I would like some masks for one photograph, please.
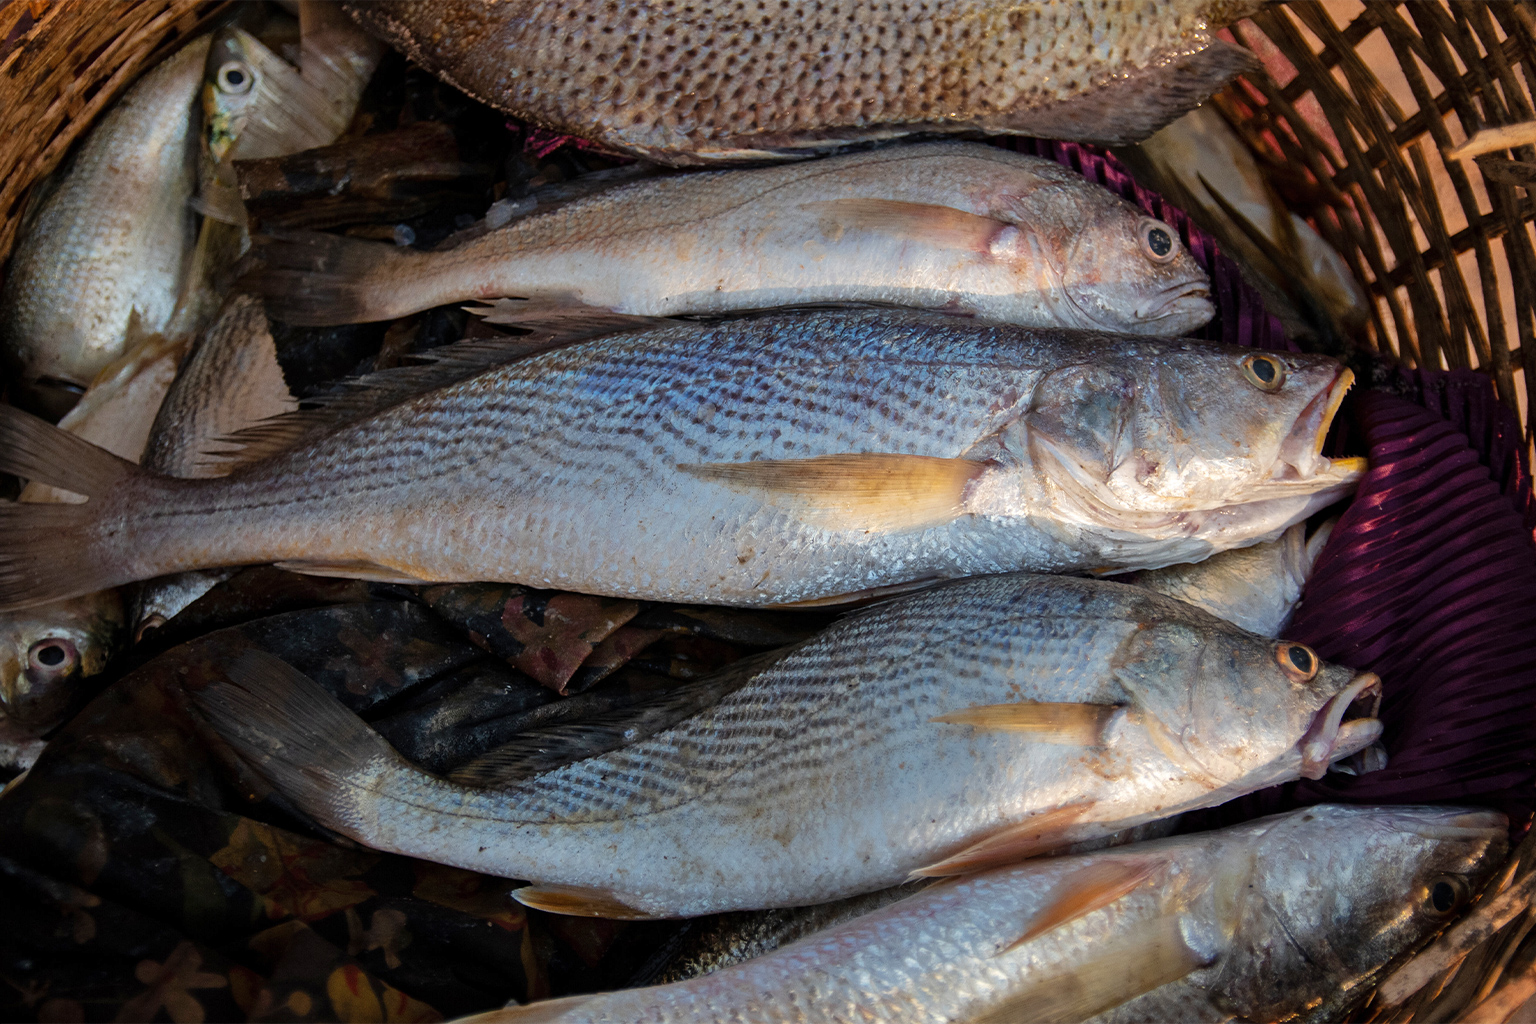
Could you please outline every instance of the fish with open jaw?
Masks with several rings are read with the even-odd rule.
[[[441,778],[414,766],[324,689],[270,654],[248,652],[193,698],[218,734],[273,785],[323,825],[373,847],[535,883],[513,894],[526,905],[555,912],[621,918],[699,915],[727,910],[811,904],[884,888],[910,877],[964,874],[1097,837],[1302,776],[1314,777],[1380,736],[1378,677],[1323,663],[1305,646],[1257,637],[1172,599],[1111,581],[1015,574],[960,581],[864,610],[790,649],[754,658],[667,693],[611,722],[585,722],[569,737],[559,728],[528,733]],[[593,755],[593,735],[605,730],[612,747]],[[582,756],[562,765],[573,738]]]
[[[943,4],[838,0],[750,5],[733,0],[699,0],[685,5],[630,2],[576,6],[560,0],[416,0],[409,2],[347,4],[349,13],[413,60],[476,99],[536,125],[590,138],[660,163],[683,164],[789,158],[859,142],[919,133],[1000,132],[1108,143],[1136,142],[1202,102],[1234,76],[1260,67],[1251,53],[1215,38],[1214,31],[1262,6],[1249,0],[1154,0],[1109,4],[1087,0],[951,0]]]
[[[266,422],[247,454],[272,453],[217,480],[177,480],[148,473],[13,409],[0,408],[0,469],[88,495],[83,505],[0,505],[0,608],[19,607],[178,571],[269,562],[316,574],[404,582],[504,581],[612,596],[746,606],[841,602],[923,582],[989,572],[1149,569],[1265,540],[1353,489],[1364,460],[1327,460],[1319,449],[1352,376],[1331,359],[1186,342],[1033,330],[935,314],[841,310],[655,326],[506,361],[524,339],[450,345],[424,367],[385,371],[340,391],[326,407]]]
[[[390,319],[446,303],[521,297],[498,303],[489,318],[494,323],[551,306],[587,307],[632,314],[718,313],[805,303],[867,301],[974,314],[1012,323],[1170,336],[1197,329],[1213,316],[1209,279],[1181,244],[1177,232],[1077,173],[1050,161],[975,143],[944,142],[863,152],[786,166],[650,178],[618,186],[512,222],[446,251],[423,252],[317,232],[256,240],[264,265],[245,284],[270,296],[281,320],[299,324],[338,324]]]
[[[1384,966],[1451,921],[1500,866],[1507,843],[1505,818],[1496,812],[1454,807],[1353,807],[1322,805],[1207,833],[1160,840],[1100,853],[1033,861],[935,887],[758,959],[689,981],[651,988],[572,997],[474,1015],[465,1024],[625,1021],[671,1022],[716,1021],[932,1024],[951,1022],[1210,1022],[1287,1020],[1323,1008],[1315,1020],[1338,1020]]]

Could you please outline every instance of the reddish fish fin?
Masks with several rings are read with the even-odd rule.
[[[986,469],[985,462],[899,454],[834,454],[806,459],[679,465],[678,469],[702,479],[720,481],[733,489],[759,493],[765,502],[783,506],[810,523],[834,529],[854,529],[868,532],[924,528],[949,522],[960,514],[968,485]]]
[[[1092,953],[1065,969],[1053,972],[1031,985],[1010,991],[995,1003],[967,1018],[980,1024],[1015,1024],[1021,1020],[1038,1024],[1063,1024],[1088,1019],[1163,985],[1176,981],[1206,964],[1205,959],[1186,945],[1178,916],[1161,916],[1135,924],[1095,947]]]
[[[931,718],[933,722],[969,725],[978,729],[1023,732],[1039,742],[1064,745],[1090,746],[1099,745],[1103,728],[1122,706],[1083,703],[1021,702],[1017,703],[977,706]]]
[[[276,568],[307,575],[362,580],[370,582],[410,585],[436,581],[425,580],[397,568],[366,560],[291,560],[274,563]]]
[[[966,874],[1015,863],[1064,845],[1066,832],[1094,806],[1090,801],[1067,805],[1034,815],[1027,819],[1004,827],[987,837],[942,860],[912,871],[908,879]]]
[[[988,253],[994,239],[1011,225],[995,219],[946,206],[867,198],[804,203],[805,208],[821,213],[822,232],[835,240],[848,230],[872,232],[923,241],[937,247]]]
[[[654,916],[638,910],[626,903],[614,891],[593,887],[556,884],[535,884],[511,891],[512,897],[525,906],[550,913],[572,916],[595,917],[622,920],[653,920]]]
[[[997,955],[1007,952],[1056,927],[1109,905],[1145,883],[1154,873],[1157,867],[1156,860],[1127,859],[1089,865],[1064,879],[1059,885],[1056,899],[1033,918],[1025,932],[1015,941],[1002,949]]]

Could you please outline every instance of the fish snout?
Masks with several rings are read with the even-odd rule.
[[[1215,315],[1215,308],[1210,296],[1210,283],[1202,278],[1198,280],[1185,280],[1151,295],[1141,302],[1135,310],[1136,320],[1157,325],[1161,334],[1174,327],[1179,331],[1194,329],[1208,322]],[[1178,321],[1174,324],[1163,323],[1170,320]]]
[[[1299,745],[1302,756],[1301,776],[1310,779],[1321,779],[1333,761],[1347,757],[1368,747],[1381,737],[1383,726],[1376,716],[1380,708],[1382,689],[1380,677],[1370,671],[1355,676],[1344,690],[1332,697],[1314,716],[1312,724],[1302,738]]]

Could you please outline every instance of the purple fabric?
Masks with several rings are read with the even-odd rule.
[[[1301,351],[1286,336],[1279,320],[1267,311],[1258,292],[1243,280],[1235,262],[1220,252],[1215,238],[1193,223],[1184,211],[1165,201],[1160,195],[1138,184],[1120,161],[1105,150],[1091,145],[1031,138],[994,139],[995,143],[1022,153],[1050,159],[1075,170],[1176,229],[1192,256],[1210,276],[1217,314],[1212,322],[1189,336],[1223,343],[1288,351]]]
[[[1306,804],[1330,801],[1357,803],[1466,802],[1502,809],[1518,829],[1528,822],[1536,797],[1536,541],[1532,541],[1532,484],[1519,447],[1520,431],[1514,416],[1496,401],[1488,378],[1470,371],[1402,373],[1399,390],[1424,404],[1383,392],[1364,392],[1355,400],[1355,418],[1369,446],[1371,468],[1323,552],[1286,636],[1313,646],[1324,659],[1377,672],[1383,679],[1382,719],[1390,766],[1361,777],[1332,774],[1321,780],[1295,782],[1189,817],[1185,829],[1213,827]]]

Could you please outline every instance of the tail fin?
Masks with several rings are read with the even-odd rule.
[[[226,669],[227,681],[216,681],[190,694],[216,732],[238,754],[287,797],[326,827],[367,843],[368,823],[377,819],[377,800],[391,772],[416,771],[376,732],[311,679],[273,655],[254,649],[246,651]]]
[[[39,418],[8,405],[0,405],[0,470],[91,498],[100,497],[139,471],[134,464]]]
[[[415,312],[435,304],[430,298],[414,304],[412,283],[423,276],[413,267],[428,255],[394,246],[317,232],[295,231],[253,237],[253,268],[237,285],[269,298],[274,317],[289,324],[305,326],[329,326],[388,320]]]

